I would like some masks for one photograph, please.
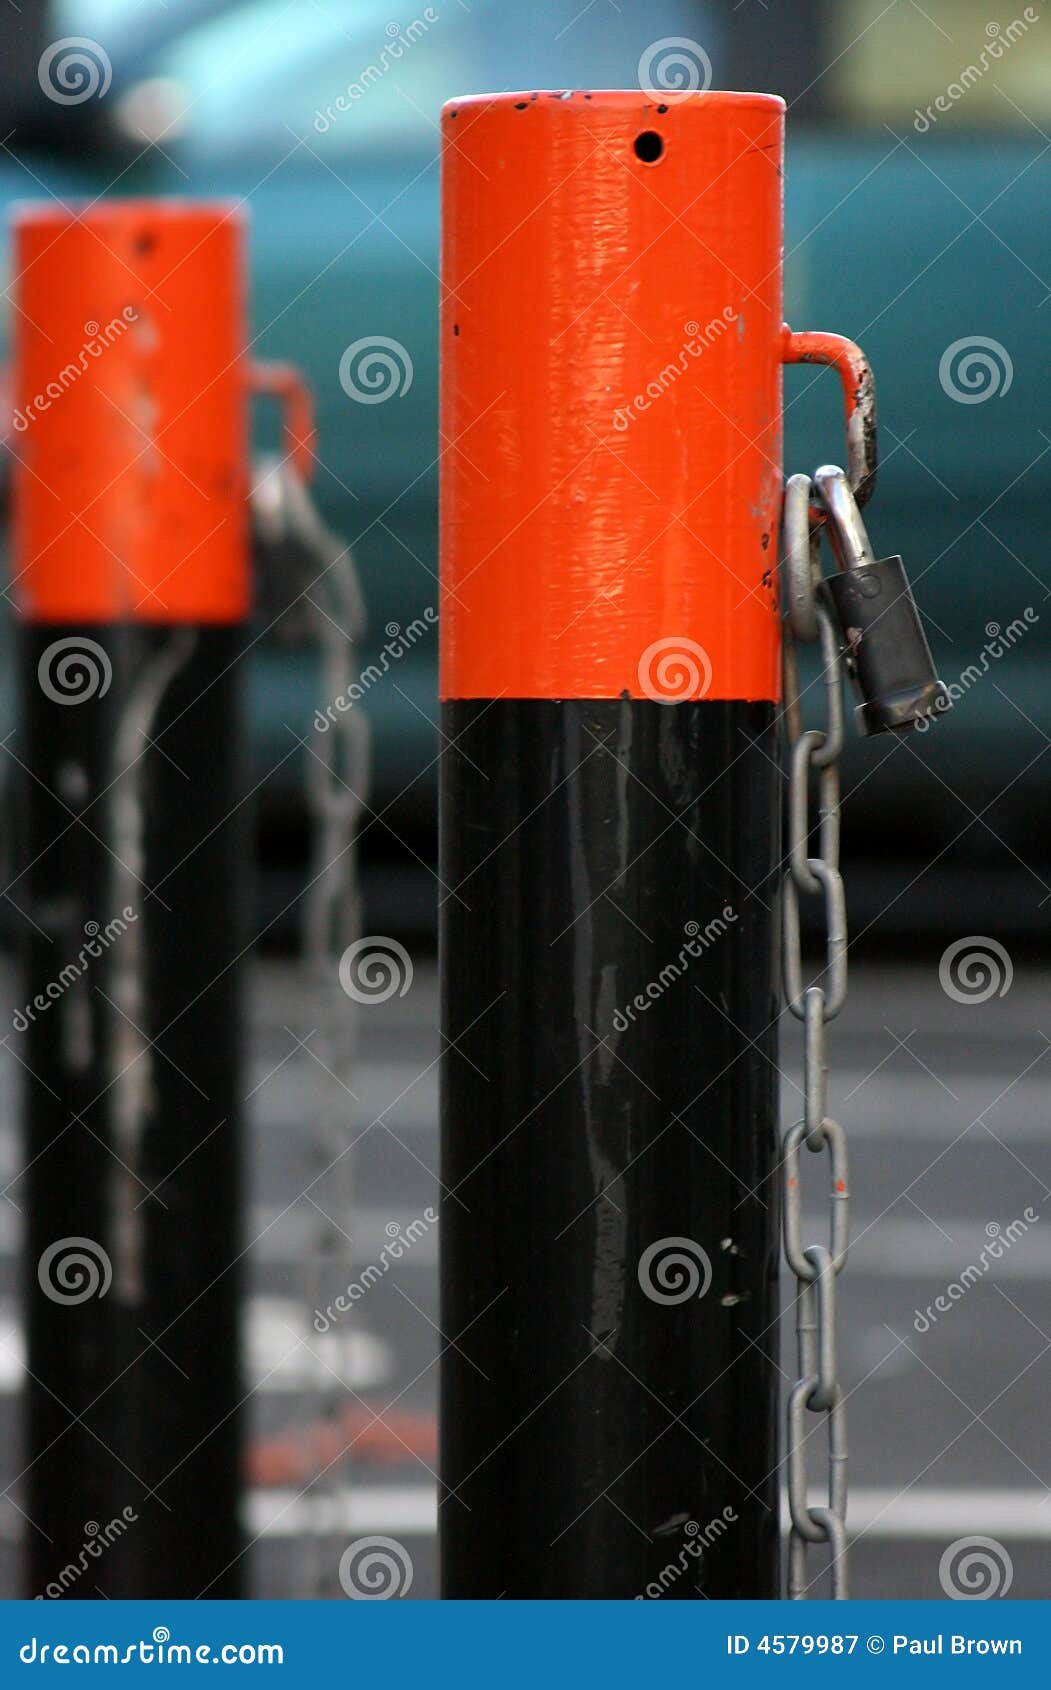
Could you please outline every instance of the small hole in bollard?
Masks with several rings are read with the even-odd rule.
[[[642,132],[636,137],[634,144],[634,151],[637,158],[643,163],[654,164],[661,158],[664,150],[664,142],[659,133],[651,130]]]

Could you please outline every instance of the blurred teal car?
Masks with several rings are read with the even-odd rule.
[[[134,0],[63,0],[52,8],[53,35],[90,37],[113,73],[104,97],[40,114],[30,148],[10,140],[0,159],[0,199],[140,192],[237,198],[251,213],[254,352],[299,363],[316,390],[320,429],[316,494],[328,524],[352,542],[369,616],[362,665],[375,661],[391,626],[405,627],[436,608],[438,203],[437,114],[444,100],[463,91],[517,86],[634,85],[646,47],[668,36],[702,42],[716,67],[724,31],[743,26],[724,9],[680,0],[652,0],[643,14],[605,0],[542,0],[525,8],[484,0],[417,7],[398,24],[386,4],[269,0],[184,0],[175,8]],[[1035,818],[1044,813],[1051,639],[1043,549],[1051,471],[1048,330],[1051,326],[1051,221],[1047,218],[1047,139],[1031,127],[963,141],[901,123],[897,133],[794,129],[789,113],[785,316],[796,327],[836,329],[863,344],[877,373],[883,462],[870,525],[877,552],[904,552],[942,676],[953,688],[957,709],[926,736],[851,744],[846,766],[853,845],[870,858],[950,847],[981,860],[991,832],[1031,858]],[[367,695],[373,745],[372,802],[401,839],[429,839],[436,793],[436,635],[429,631]],[[288,722],[305,731],[320,702],[311,654],[263,645],[253,668],[252,727],[261,773],[285,756]],[[799,369],[787,373],[785,465],[798,470],[843,456],[842,426],[834,377]],[[401,367],[399,395],[386,404],[356,403],[339,377],[344,354],[359,340],[395,342]],[[295,786],[284,786],[269,802],[295,804]]]

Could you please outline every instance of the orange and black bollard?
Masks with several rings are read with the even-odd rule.
[[[14,745],[22,770],[23,864],[14,894],[27,919],[23,1006],[10,1041],[25,1069],[28,1352],[27,1495],[30,1591],[77,1597],[234,1595],[240,1588],[239,1472],[240,1119],[242,1110],[238,960],[245,943],[241,899],[248,855],[240,715],[241,665],[249,603],[248,421],[243,224],[233,207],[132,201],[97,203],[82,214],[33,207],[15,220],[14,570],[22,665],[21,721]],[[105,1533],[104,1557],[85,1552],[85,1534]],[[71,1584],[62,1570],[83,1562],[89,1571]]]
[[[867,374],[835,336],[793,336],[782,327],[782,100],[755,94],[656,95],[640,92],[542,93],[461,99],[445,108],[442,353],[442,805],[443,1183],[441,1521],[443,1588],[448,1597],[766,1597],[778,1594],[776,1093],[779,623],[776,557],[781,491],[782,362],[806,358],[838,364],[852,416]]]

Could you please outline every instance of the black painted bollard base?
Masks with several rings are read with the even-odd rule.
[[[8,1041],[24,1066],[25,1173],[12,1194],[27,1214],[25,1275],[29,1369],[22,1506],[28,1518],[26,1593],[73,1598],[237,1596],[241,1591],[238,1305],[241,1080],[238,958],[246,939],[240,909],[246,862],[237,657],[245,638],[238,628],[24,627],[21,636],[21,719],[13,745],[24,767],[19,810],[24,870],[11,894],[26,915],[21,1020]],[[83,665],[60,672],[61,657],[80,651]]]
[[[758,1598],[778,1595],[777,1352],[776,925],[777,772],[774,705],[730,702],[471,700],[444,705],[441,853],[443,955],[441,1545],[443,1595],[458,1598]]]

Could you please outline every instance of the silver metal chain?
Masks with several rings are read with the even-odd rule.
[[[311,1044],[321,1065],[310,1123],[314,1164],[312,1196],[320,1212],[311,1272],[315,1305],[321,1307],[352,1278],[353,1262],[348,1233],[352,1227],[354,1170],[351,1146],[355,1136],[353,1078],[357,1024],[356,1007],[340,986],[340,957],[361,931],[361,903],[356,838],[367,797],[369,773],[369,725],[359,709],[335,713],[332,725],[325,734],[316,734],[305,764],[307,801],[312,827],[312,861],[303,917],[304,998],[317,1033]],[[308,594],[320,657],[320,694],[323,705],[346,696],[357,673],[364,614],[352,556],[346,544],[323,526],[311,505],[308,537],[320,571]],[[327,1504],[327,1532],[316,1533],[311,1594],[322,1599],[339,1593],[338,1560],[345,1542],[353,1473],[350,1453],[331,1463],[313,1484],[311,1493],[320,1510]],[[337,1426],[354,1375],[355,1325],[350,1320],[334,1327],[325,1340],[332,1350],[325,1363],[320,1358],[314,1384],[322,1424]]]
[[[798,1376],[789,1396],[787,1414],[787,1492],[791,1520],[788,1595],[797,1601],[808,1594],[807,1553],[809,1544],[829,1544],[832,1598],[848,1596],[846,1525],[847,1457],[845,1414],[836,1347],[836,1291],[849,1246],[849,1201],[846,1139],[842,1126],[827,1115],[827,1024],[844,1005],[847,983],[847,940],[844,888],[839,866],[840,786],[838,762],[844,739],[843,670],[838,633],[820,593],[820,529],[810,527],[810,506],[814,493],[810,477],[798,474],[787,481],[784,500],[783,551],[785,714],[789,755],[788,800],[788,863],[783,892],[783,973],[787,1007],[804,1026],[804,1116],[785,1133],[782,1147],[784,1252],[797,1281]],[[799,1150],[803,1144],[811,1153],[828,1155],[828,1242],[804,1244]],[[825,697],[825,726],[819,729],[803,729],[796,644],[820,641]],[[825,961],[816,983],[803,986],[799,895],[819,896],[824,903]],[[827,1501],[821,1507],[809,1504],[805,1445],[816,1428],[809,1415],[826,1419]],[[809,776],[816,770],[819,795],[818,856],[810,856]]]
[[[316,1065],[307,1125],[309,1209],[317,1223],[304,1266],[304,1303],[307,1310],[324,1307],[352,1279],[353,1263],[349,1237],[354,1196],[352,1082],[355,1063],[356,1007],[340,986],[340,959],[361,931],[361,900],[356,839],[368,792],[370,747],[367,721],[359,710],[330,709],[328,728],[304,741],[305,793],[311,828],[311,859],[302,917],[302,969],[297,988],[297,1007],[309,1032],[305,1041]],[[267,539],[293,547],[303,567],[304,588],[296,600],[297,614],[319,655],[319,701],[323,710],[347,695],[356,676],[364,623],[363,601],[350,548],[326,526],[304,483],[288,460],[264,460],[257,473],[254,520]],[[345,1543],[352,1473],[349,1453],[320,1461],[322,1471],[309,1487],[318,1527],[302,1565],[304,1595],[323,1599],[339,1593],[339,1553]],[[321,1426],[331,1426],[345,1444],[339,1421],[354,1374],[355,1327],[348,1321],[309,1341],[314,1360],[309,1403]]]

